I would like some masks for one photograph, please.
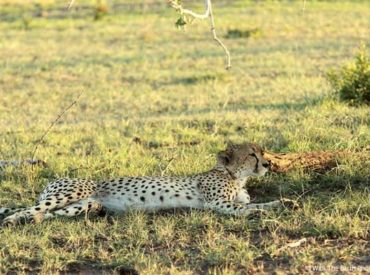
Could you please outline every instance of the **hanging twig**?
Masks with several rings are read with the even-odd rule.
[[[53,127],[62,117],[70,108],[74,106],[82,95],[84,91],[82,91],[72,103],[60,113],[57,117],[50,125],[37,141],[36,145],[32,153],[31,160],[33,160],[39,146],[45,137],[50,131]]]
[[[205,13],[203,14],[199,14],[187,9],[185,9],[179,4],[174,0],[169,0],[170,5],[176,10],[180,12],[182,14],[188,15],[194,18],[199,19],[206,19],[210,16],[211,10],[211,1],[209,0],[205,0]]]
[[[214,18],[212,10],[212,4],[211,0],[205,0],[205,13],[203,14],[199,14],[192,11],[188,9],[184,9],[176,0],[169,0],[169,2],[173,8],[177,10],[180,14],[185,15],[187,15],[197,19],[201,19],[203,20],[209,18],[210,22],[211,32],[214,40],[221,46],[225,53],[227,61],[226,60],[227,64],[226,69],[230,69],[231,67],[231,58],[230,53],[225,45],[217,36],[215,26]]]
[[[75,1],[76,0],[70,0],[69,4],[67,8],[69,10],[73,5]]]
[[[167,0],[172,7],[180,13],[180,14],[189,16],[193,18],[198,19],[204,20],[208,18],[210,19],[210,23],[211,31],[213,38],[222,48],[226,56],[226,69],[230,69],[231,67],[231,56],[229,51],[225,45],[218,37],[216,33],[214,18],[212,10],[212,4],[211,0],[205,0],[205,10],[204,14],[199,14],[188,9],[184,9],[180,3],[176,0]],[[69,10],[73,5],[75,1],[76,0],[70,0],[68,7]]]
[[[216,33],[214,20],[211,3],[211,0],[207,0],[209,1],[209,12],[211,28],[211,31],[213,35],[214,40],[222,47],[226,55],[227,60],[227,64],[226,69],[230,69],[231,67],[231,58],[230,53],[227,48],[219,38],[218,38]]]
[[[305,12],[306,4],[306,0],[303,0],[302,10],[303,14]]]

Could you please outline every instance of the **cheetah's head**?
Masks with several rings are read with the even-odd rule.
[[[231,174],[236,178],[245,178],[249,176],[263,176],[267,172],[269,167],[269,163],[263,156],[263,151],[258,145],[249,143],[244,143],[242,144],[229,144],[225,151],[221,151],[218,155],[218,165],[224,167]]]

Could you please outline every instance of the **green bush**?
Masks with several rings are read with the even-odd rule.
[[[367,53],[366,46],[362,45],[358,53],[355,58],[355,61],[351,63],[344,66],[338,70],[333,70],[328,73],[328,77],[329,81],[332,86],[335,95],[339,97],[340,100],[347,101],[352,105],[366,104],[370,104],[370,59]]]

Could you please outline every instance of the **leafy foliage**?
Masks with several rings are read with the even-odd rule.
[[[366,104],[370,104],[370,59],[367,53],[366,46],[363,44],[355,58],[355,61],[347,65],[343,66],[340,70],[336,71],[329,71],[328,75],[329,81],[333,88],[335,94],[338,95],[341,100],[350,102],[350,104],[357,105],[365,103]]]
[[[178,28],[184,28],[188,23],[188,21],[186,17],[182,15],[182,17],[181,15],[175,23],[175,26]]]

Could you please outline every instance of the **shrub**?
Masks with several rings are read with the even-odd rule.
[[[355,61],[351,63],[344,66],[338,70],[329,71],[328,76],[329,81],[332,86],[335,95],[339,97],[340,100],[347,101],[352,105],[366,104],[370,104],[370,59],[367,53],[366,46],[363,44],[355,58]]]

